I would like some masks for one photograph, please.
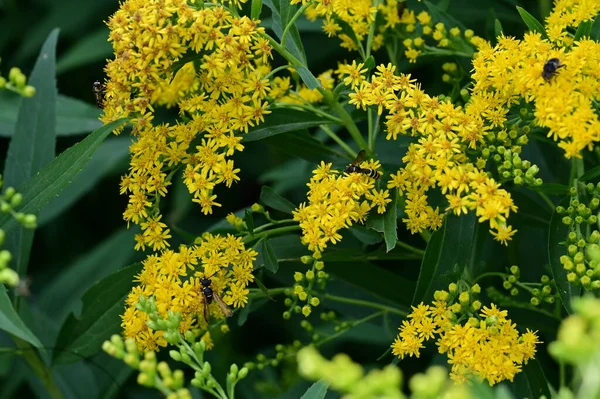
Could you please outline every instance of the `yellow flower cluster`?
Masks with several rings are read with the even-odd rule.
[[[581,22],[593,19],[600,11],[600,2],[593,0],[556,0],[552,12],[546,19],[546,32],[549,38],[553,41],[561,41],[567,44],[573,41],[566,28],[577,28]]]
[[[308,204],[302,203],[293,213],[294,220],[298,221],[302,231],[302,242],[316,255],[320,254],[327,246],[330,241],[333,245],[342,239],[340,230],[351,226],[357,222],[364,222],[370,210],[376,207],[379,214],[384,213],[387,205],[391,201],[388,190],[376,190],[374,179],[362,173],[343,174],[336,170],[331,170],[332,164],[322,162],[313,172],[313,176],[308,184],[309,192],[307,196]],[[378,161],[371,160],[360,163],[360,167],[377,170],[380,166]]]
[[[594,143],[600,140],[600,122],[595,111],[600,85],[600,44],[587,38],[576,42],[570,47],[555,48],[548,40],[543,39],[539,33],[527,33],[522,40],[506,37],[500,37],[497,45],[493,48],[489,43],[481,46],[473,62],[474,70],[473,74],[474,84],[471,101],[488,103],[480,110],[489,121],[497,125],[503,121],[511,106],[520,102],[533,103],[535,119],[531,122],[537,126],[549,129],[547,137],[552,137],[565,152],[565,157],[581,157],[581,150],[592,148]],[[546,78],[542,75],[545,66],[552,71]],[[560,64],[547,64],[551,59],[558,59]]]
[[[387,140],[396,140],[399,134],[415,137],[418,141],[410,144],[406,154],[402,159],[405,165],[392,175],[388,185],[389,189],[397,188],[401,195],[406,193],[406,216],[403,220],[411,232],[416,233],[428,229],[438,229],[443,221],[439,209],[430,205],[428,199],[429,191],[437,187],[445,196],[448,202],[447,210],[459,215],[475,210],[480,222],[487,221],[496,240],[506,243],[516,231],[506,223],[510,213],[517,210],[509,193],[485,172],[486,160],[480,158],[473,160],[466,154],[484,146],[488,124],[484,117],[489,102],[482,101],[472,102],[464,108],[428,95],[407,75],[395,75],[395,67],[390,64],[378,66],[370,82],[365,78],[362,64],[340,67],[345,78],[344,82],[355,89],[350,95],[350,103],[359,108],[376,107],[379,114],[387,111],[386,124]]]
[[[207,324],[204,318],[204,307],[208,306],[204,301],[200,278],[205,277],[211,280],[210,286],[215,293],[223,298],[225,303],[236,308],[244,307],[248,300],[248,284],[254,281],[253,270],[253,263],[258,253],[252,249],[246,249],[240,238],[230,235],[222,236],[206,233],[191,246],[180,246],[179,251],[167,250],[158,255],[150,255],[143,263],[143,271],[135,278],[139,285],[135,286],[126,299],[126,308],[122,318],[123,333],[126,338],[134,338],[142,351],[155,351],[161,346],[167,346],[162,331],[153,331],[145,324],[149,320],[147,314],[136,308],[140,295],[154,298],[159,313],[166,318],[168,311],[181,313],[182,317],[180,328],[182,333],[191,330],[207,330]],[[211,318],[220,319],[226,317],[214,301],[209,307]]]
[[[449,292],[437,291],[435,295],[436,300],[430,306],[422,303],[415,307],[399,329],[400,333],[392,345],[392,353],[402,359],[406,356],[419,357],[424,341],[436,338],[439,353],[447,353],[448,363],[452,365],[451,378],[460,383],[474,377],[487,380],[491,386],[506,379],[512,381],[515,375],[521,371],[521,365],[534,357],[538,340],[536,333],[529,330],[520,335],[514,323],[507,319],[507,311],[498,309],[493,303],[489,308],[485,307],[477,314],[482,304],[478,301],[470,301],[468,292],[462,292],[455,303],[451,304]],[[470,316],[467,322],[460,324],[456,315]],[[476,284],[471,290],[478,292],[479,288]]]
[[[220,5],[209,6],[183,0],[126,0],[108,22],[115,58],[107,63],[103,121],[107,122],[123,117],[131,117],[136,140],[131,147],[130,171],[121,181],[121,192],[129,195],[129,203],[123,217],[126,221],[141,225],[143,233],[136,238],[138,249],[150,246],[154,250],[165,249],[170,232],[159,221],[158,201],[165,196],[174,173],[185,165],[183,176],[185,184],[204,214],[211,214],[214,207],[220,206],[213,191],[216,185],[224,184],[228,187],[237,180],[239,171],[229,157],[243,149],[240,134],[261,121],[268,112],[265,100],[270,89],[269,81],[265,78],[270,69],[268,62],[272,49],[262,34],[264,29],[258,27],[258,21],[236,16]],[[155,124],[155,107],[178,108],[180,119],[170,121],[165,111]]]

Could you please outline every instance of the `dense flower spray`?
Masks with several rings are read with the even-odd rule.
[[[107,63],[103,121],[107,122],[123,117],[131,118],[135,140],[130,149],[131,154],[130,171],[121,181],[121,193],[129,195],[129,203],[124,214],[125,221],[141,225],[142,233],[136,237],[138,250],[149,246],[154,250],[167,248],[170,231],[162,221],[158,205],[160,198],[165,196],[174,174],[183,168],[183,181],[204,214],[210,214],[219,205],[214,189],[219,183],[229,187],[238,180],[239,170],[230,157],[237,151],[243,150],[241,134],[262,120],[268,112],[265,99],[270,89],[269,80],[264,78],[270,70],[268,60],[271,56],[271,47],[260,35],[265,29],[258,27],[258,22],[245,17],[238,17],[222,6],[177,0],[124,1],[108,22],[115,58]],[[156,114],[159,107],[168,108],[177,107],[179,117],[176,121]]]

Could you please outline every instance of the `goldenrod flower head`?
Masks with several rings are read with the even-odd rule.
[[[546,19],[546,31],[551,41],[565,41],[569,34],[566,28],[577,28],[581,22],[590,20],[595,18],[600,11],[600,3],[593,0],[556,0],[552,11]]]
[[[147,327],[148,315],[136,308],[140,295],[154,298],[158,312],[164,317],[170,312],[180,313],[182,317],[180,325],[181,333],[199,328],[206,330],[206,322],[203,315],[205,306],[200,278],[210,278],[213,291],[222,297],[225,303],[236,308],[244,307],[248,300],[248,284],[254,281],[253,264],[258,252],[246,248],[240,239],[231,235],[221,236],[207,233],[192,246],[181,245],[178,251],[167,250],[158,255],[151,255],[143,262],[143,269],[134,281],[140,283],[133,288],[126,300],[126,308],[121,320],[124,337],[135,339],[140,349],[144,351],[155,351],[167,345],[161,331],[155,331]],[[217,305],[213,303],[209,307],[211,318],[220,319],[225,317]],[[207,345],[211,345],[210,336],[205,336]]]
[[[149,246],[156,251],[168,247],[169,230],[159,222],[158,198],[166,196],[174,171],[185,167],[183,177],[185,184],[204,214],[212,213],[213,208],[220,206],[213,191],[216,185],[223,184],[229,187],[238,180],[239,170],[229,158],[237,151],[243,150],[241,135],[263,120],[268,111],[265,100],[270,90],[270,83],[265,77],[269,71],[268,60],[271,56],[271,46],[260,35],[264,29],[248,17],[237,17],[220,5],[207,8],[179,0],[128,0],[121,3],[120,8],[108,21],[115,58],[107,63],[103,121],[108,122],[123,117],[130,117],[136,139],[130,148],[131,157],[129,173],[121,180],[121,193],[129,195],[129,203],[124,213],[124,220],[137,224],[147,223],[161,228],[144,228],[144,234],[137,237],[137,249]],[[182,120],[160,124],[152,124],[156,107],[177,107]],[[196,58],[195,62],[181,63],[184,57]],[[240,6],[244,1],[231,0],[230,5]]]
[[[448,306],[462,308],[458,303],[450,304],[445,301],[436,300],[431,306],[422,304],[414,308],[399,328],[400,332],[392,345],[392,353],[402,359],[406,356],[418,357],[425,341],[435,338],[440,353],[447,353],[449,363],[452,367],[450,377],[457,382],[464,382],[473,377],[485,379],[491,386],[506,379],[512,381],[516,373],[520,372],[522,364],[533,358],[535,354],[535,345],[539,343],[536,333],[529,331],[520,335],[515,326],[507,317],[507,311],[499,310],[493,303],[490,308],[484,307],[478,318],[472,317],[459,323],[447,316]],[[494,319],[494,324],[480,321],[483,319],[487,320]]]
[[[318,254],[324,250],[330,242],[334,244],[341,240],[340,230],[349,227],[358,222],[364,222],[371,209],[376,208],[378,213],[384,213],[387,205],[391,201],[388,190],[375,190],[374,179],[364,174],[357,173],[343,174],[339,171],[330,169],[333,164],[322,162],[313,172],[313,176],[308,184],[309,192],[307,196],[308,204],[303,203],[293,212],[294,220],[298,221],[302,231],[302,241],[313,253]],[[360,166],[366,168],[377,169],[380,165],[375,161],[362,162]]]

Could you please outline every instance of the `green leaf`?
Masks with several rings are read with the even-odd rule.
[[[296,209],[296,205],[291,202],[285,198],[276,193],[273,189],[267,186],[263,186],[261,190],[260,201],[265,205],[272,208],[285,213],[291,214],[294,209]]]
[[[600,176],[600,165],[592,168],[585,172],[582,176],[578,178],[578,181],[582,182],[586,182],[592,180],[593,180]]]
[[[90,132],[102,126],[102,124],[98,119],[102,111],[94,105],[66,96],[58,95],[56,105],[56,135],[61,137],[81,134]],[[23,98],[16,93],[5,91],[0,91],[0,137],[12,137],[14,133],[20,106],[23,102]]]
[[[383,216],[384,231],[383,231],[386,244],[386,252],[392,251],[396,245],[397,239],[397,201],[398,195],[397,190],[392,190],[392,201],[388,205],[386,211]]]
[[[497,37],[501,36],[503,33],[503,28],[501,23],[500,20],[496,19],[495,19],[494,23],[495,35]]]
[[[17,118],[14,134],[9,145],[3,176],[5,180],[4,187],[19,187],[39,171],[54,158],[55,152],[56,99],[57,95],[55,72],[55,64],[56,46],[58,38],[58,30],[54,29],[50,34],[43,45],[29,80],[29,84],[36,88],[35,96],[23,99]],[[26,272],[34,235],[33,230],[20,226],[6,238],[6,248],[13,256],[13,268],[22,277]],[[12,215],[6,214],[3,219],[8,219],[17,225]],[[22,207],[18,210],[27,213],[35,213],[35,211],[26,211]],[[25,192],[19,191],[25,198]]]
[[[578,27],[574,37],[574,41],[578,41],[582,39],[587,37],[589,38],[591,34],[594,21],[592,20],[588,20],[580,23]]]
[[[264,140],[266,144],[270,145],[287,154],[304,159],[310,162],[317,164],[324,160],[329,160],[337,157],[341,155],[310,135],[307,131],[299,131],[292,134],[273,136]]]
[[[264,240],[262,243],[262,252],[264,263],[265,268],[269,271],[274,274],[278,271],[279,267],[278,260],[273,249],[268,240]]]
[[[317,88],[322,87],[320,82],[312,73],[307,67],[303,66],[294,66],[294,68],[307,87],[312,90]]]
[[[427,6],[428,10],[431,15],[433,20],[437,22],[441,22],[445,24],[445,26],[449,29],[453,27],[459,27],[463,31],[466,29],[464,25],[456,19],[443,8],[428,1],[424,1],[425,5]]]
[[[290,1],[286,0],[263,0],[264,5],[270,8],[272,12],[272,22],[271,27],[277,36],[280,40],[285,26],[286,26],[293,16],[298,7],[295,5],[291,5]],[[292,53],[297,59],[305,65],[307,61],[304,49],[300,35],[296,26],[292,26],[287,33],[292,40],[286,40],[286,49]]]
[[[371,54],[364,62],[364,67],[367,68],[368,71],[372,70],[375,66],[376,65],[374,57]]]
[[[5,331],[26,341],[38,348],[42,348],[42,344],[38,339],[24,323],[14,309],[4,286],[0,284],[0,329]]]
[[[131,142],[129,137],[117,137],[110,138],[103,142],[82,170],[72,181],[58,197],[55,197],[42,209],[38,218],[38,226],[42,226],[68,209],[78,200],[84,195],[88,193],[99,181],[112,171],[127,158]]]
[[[105,26],[79,39],[73,46],[64,52],[57,62],[57,73],[61,74],[73,69],[96,62],[103,61],[111,56],[113,49],[108,39],[109,29]],[[97,80],[101,80],[99,76]],[[91,92],[91,83],[90,90]]]
[[[250,209],[245,209],[244,214],[245,212],[244,220],[249,231],[252,234],[254,230],[254,224],[253,217],[252,213]]]
[[[573,311],[571,303],[574,297],[580,296],[580,288],[571,285],[567,279],[567,273],[560,261],[560,257],[566,253],[566,247],[560,244],[567,240],[567,236],[570,228],[562,223],[562,216],[555,211],[552,215],[550,223],[548,241],[548,257],[551,268],[552,275],[557,287],[562,303],[568,314],[572,314]],[[568,207],[570,197],[566,197],[560,202],[559,206]]]
[[[252,305],[252,298],[249,298],[248,302],[245,306],[240,312],[238,317],[237,324],[238,326],[242,326],[245,324],[250,313],[250,309]]]
[[[20,211],[27,213],[33,213],[38,211],[65,188],[82,169],[89,160],[91,156],[109,134],[124,123],[127,119],[122,119],[110,123],[95,131],[80,142],[65,151],[36,175],[17,189],[23,196],[23,201]],[[11,216],[4,215],[0,220],[0,228],[8,230],[17,224]]]
[[[262,10],[263,3],[262,0],[252,0],[251,7],[251,19],[256,20],[260,19],[260,15]]]
[[[529,360],[526,365],[523,365],[523,372],[518,374],[514,386],[514,393],[517,398],[522,398],[526,397],[539,398],[544,396],[547,398],[555,397],[551,393],[545,376],[538,359],[534,358]]]
[[[62,321],[67,314],[75,310],[79,300],[93,284],[128,264],[134,255],[133,242],[134,231],[123,228],[113,234],[70,264],[53,279],[45,284],[37,299],[40,309],[53,318],[57,323]]]
[[[112,335],[120,332],[120,316],[124,310],[124,301],[134,284],[132,280],[142,269],[142,264],[134,264],[108,276],[89,289],[82,298],[83,304],[81,314],[77,318],[72,312],[63,325],[55,346],[64,350],[62,351],[55,351],[53,355],[53,363],[71,363],[90,356],[96,353],[100,350],[102,343]]]
[[[323,380],[319,380],[310,387],[304,394],[300,399],[324,399],[328,389],[329,383]]]
[[[590,38],[595,41],[596,41],[600,40],[600,18],[596,18],[594,21],[590,34]]]
[[[367,245],[373,245],[378,243],[382,241],[382,235],[373,230],[359,225],[354,225],[347,230],[356,238],[363,243]]]
[[[569,188],[567,185],[552,183],[546,183],[548,184],[544,184],[540,186],[532,188],[536,191],[541,192],[546,194],[563,196],[569,193]]]
[[[413,299],[413,304],[417,304],[423,301],[427,302],[432,298],[434,291],[447,288],[448,284],[461,275],[464,268],[470,265],[477,249],[475,244],[477,231],[476,227],[477,221],[473,212],[459,217],[450,214],[444,222],[443,226],[432,234],[428,243],[422,263],[415,293]]]
[[[543,26],[534,16],[521,7],[517,6],[517,10],[521,17],[523,21],[531,31],[537,32],[541,34],[542,38],[548,39],[547,35]]]
[[[276,109],[265,117],[265,122],[258,125],[254,128],[250,129],[248,133],[243,136],[243,142],[248,142],[260,140],[284,133],[296,131],[330,123],[332,122],[327,119],[308,112],[286,109]]]

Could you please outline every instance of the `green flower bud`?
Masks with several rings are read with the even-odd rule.
[[[315,259],[311,256],[307,255],[303,256],[300,259],[303,264],[311,264],[314,260]]]
[[[515,296],[518,295],[519,291],[518,288],[514,287],[510,290],[510,292],[511,296]]]
[[[254,203],[251,207],[251,211],[255,213],[264,213],[265,211],[263,206],[257,203]]]
[[[36,95],[36,91],[35,87],[28,85],[23,89],[22,93],[24,97],[30,98]]]
[[[540,301],[537,297],[533,297],[530,299],[530,303],[535,306],[539,306],[540,305]]]

